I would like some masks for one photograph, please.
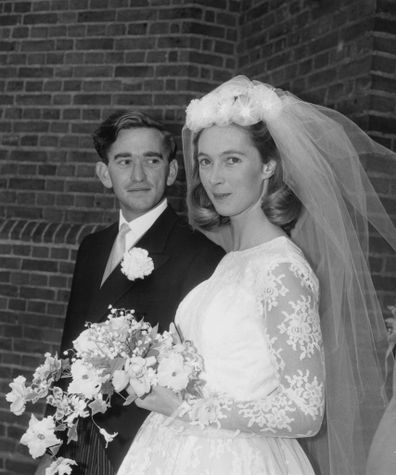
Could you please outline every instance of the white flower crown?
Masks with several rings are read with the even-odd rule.
[[[224,84],[200,99],[195,99],[191,101],[186,110],[186,126],[193,132],[197,132],[203,129],[214,125],[223,126],[229,125],[232,123],[244,126],[252,125],[261,121],[268,121],[277,117],[282,109],[282,101],[273,88],[261,83],[254,83],[243,77],[239,77],[237,81],[232,80]]]

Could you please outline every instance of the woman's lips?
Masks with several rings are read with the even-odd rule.
[[[213,193],[213,198],[218,201],[221,201],[225,199],[231,195],[231,193]]]

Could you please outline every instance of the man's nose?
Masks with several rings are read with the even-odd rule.
[[[133,181],[140,182],[144,181],[146,177],[145,171],[143,165],[140,161],[136,161],[133,166],[132,169],[132,177]]]

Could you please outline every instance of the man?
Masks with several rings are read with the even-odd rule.
[[[160,332],[168,328],[174,317],[178,304],[189,291],[212,274],[217,264],[224,254],[223,250],[199,233],[193,232],[174,212],[167,203],[165,196],[166,188],[175,182],[177,175],[176,147],[174,139],[161,124],[141,113],[121,112],[111,115],[94,133],[94,145],[101,159],[96,166],[97,176],[106,188],[112,188],[119,202],[120,208],[119,221],[104,230],[87,236],[82,242],[78,252],[62,341],[61,351],[72,347],[72,342],[84,328],[85,321],[96,322],[106,319],[108,307],[134,309],[137,315],[142,316],[153,325],[159,323]],[[110,433],[118,432],[116,439],[105,449],[102,437],[92,423],[84,421],[82,433],[73,451],[61,455],[75,457],[80,466],[78,473],[89,475],[108,475],[116,472],[136,433],[148,413],[134,404],[124,407],[116,395],[112,401],[112,407],[103,416],[96,415],[95,420]],[[120,257],[112,264],[117,243],[121,241],[124,251],[134,246],[147,250],[154,263],[154,271],[143,279],[130,280],[121,272]]]

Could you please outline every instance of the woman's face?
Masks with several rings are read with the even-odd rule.
[[[260,199],[263,191],[264,173],[264,164],[247,131],[241,127],[230,125],[225,127],[213,126],[202,131],[197,144],[197,156],[200,180],[205,190],[219,215],[229,217],[234,217],[253,207]]]

